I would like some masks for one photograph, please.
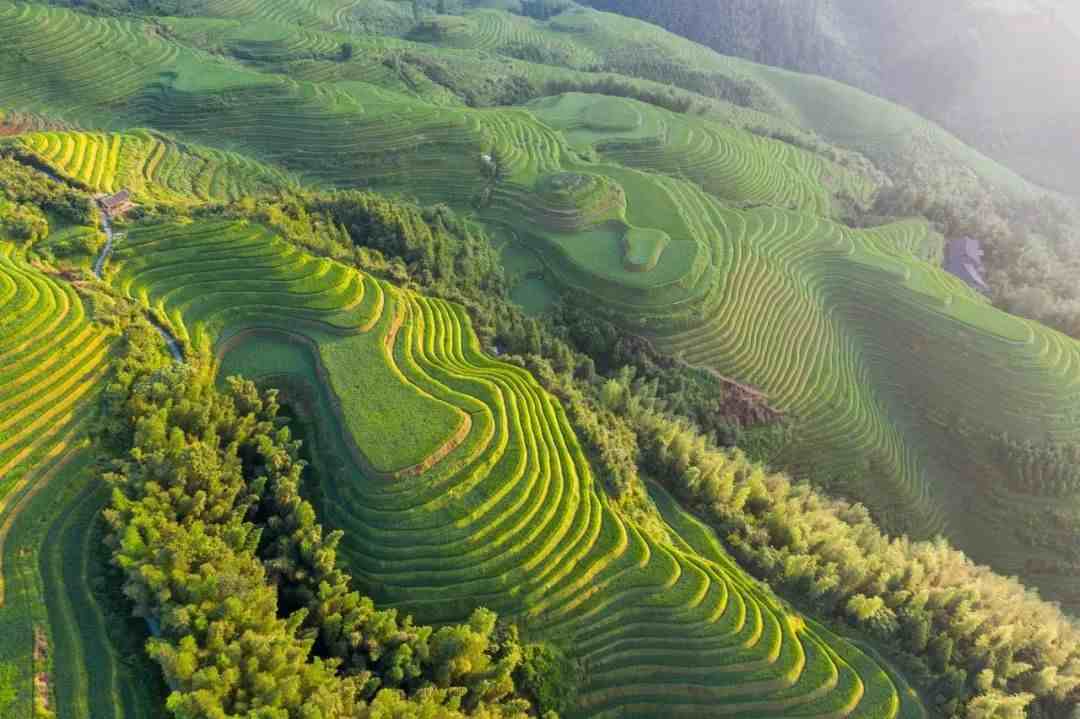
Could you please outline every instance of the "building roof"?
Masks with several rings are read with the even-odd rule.
[[[945,269],[980,291],[985,293],[991,290],[982,276],[984,270],[982,262],[983,252],[981,245],[978,241],[970,238],[961,238],[951,241],[948,245],[946,254]]]
[[[966,277],[970,283],[978,287],[978,288],[987,290],[990,288],[983,279],[979,268],[969,263],[965,263],[963,267]]]
[[[960,238],[950,242],[948,246],[948,254],[950,258],[963,258],[969,261],[980,262],[984,253],[980,243],[976,240],[969,238]]]
[[[130,193],[127,189],[123,189],[118,192],[110,196],[107,196],[101,199],[101,204],[107,209],[111,210],[130,202]]]

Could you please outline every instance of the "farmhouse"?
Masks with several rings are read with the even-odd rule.
[[[98,201],[102,209],[110,218],[120,216],[135,206],[127,189],[123,189],[116,193],[111,195],[104,195],[99,197]]]
[[[983,278],[984,267],[982,262],[983,252],[979,241],[969,238],[960,238],[950,242],[946,250],[945,269],[979,291],[988,294],[990,289]]]

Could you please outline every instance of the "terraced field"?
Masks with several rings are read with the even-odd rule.
[[[523,111],[485,111],[440,107],[360,81],[332,83],[297,82],[275,74],[252,71],[214,55],[166,41],[154,27],[131,20],[109,20],[35,4],[20,4],[2,0],[0,4],[0,39],[17,61],[0,74],[0,90],[10,104],[102,127],[149,127],[170,132],[183,139],[242,153],[296,172],[309,182],[409,192],[426,201],[444,201],[469,208],[485,183],[479,155],[498,148],[521,182],[563,166],[564,140]],[[779,204],[808,204],[827,211],[830,193],[849,187],[855,195],[861,180],[832,165],[826,169],[838,178],[824,193],[806,180],[824,172],[821,158],[778,142],[757,140],[747,133],[729,133],[718,140],[719,125],[684,130],[692,149],[703,143],[714,156],[703,164],[725,166],[730,183],[722,196],[739,201],[762,201],[769,197],[766,182],[776,185]],[[349,36],[322,33],[298,18],[277,18],[274,8],[302,8],[275,0],[265,7],[245,8],[242,3],[211,3],[206,13],[213,16],[258,18],[248,29],[210,18],[169,20],[178,35],[216,47],[216,33],[224,33],[222,43],[235,49],[245,43],[246,32],[270,37],[267,47],[248,46],[250,53],[323,56]],[[92,161],[100,155],[108,163],[110,155],[89,142],[62,149],[41,138],[41,148],[70,171],[88,182],[108,184],[111,166],[100,167]],[[195,166],[179,187],[192,186],[197,194],[212,194],[213,180]],[[379,84],[388,68],[356,61]],[[255,10],[269,15],[244,16]],[[666,122],[680,124],[668,113]],[[132,154],[152,156],[147,149]]]
[[[56,174],[97,192],[111,193],[126,188],[138,199],[182,204],[210,200],[227,201],[246,196],[256,196],[295,186],[294,182],[284,174],[234,153],[180,143],[160,134],[143,130],[122,133],[44,132],[21,135],[14,142],[53,170]]]
[[[429,376],[486,404],[491,437],[472,464],[436,468],[432,474],[405,485],[382,486],[353,482],[331,488],[326,506],[349,535],[345,549],[354,566],[391,601],[422,616],[457,617],[474,597],[508,614],[521,615],[530,632],[560,640],[585,662],[588,673],[577,711],[586,716],[641,716],[732,713],[742,716],[801,711],[856,715],[900,715],[901,695],[880,671],[838,660],[819,637],[731,564],[711,565],[696,554],[655,542],[611,510],[594,484],[590,470],[560,405],[526,374],[481,355],[462,310],[444,303],[413,297],[409,318],[423,328],[423,341],[411,350]],[[516,424],[533,430],[514,432]]]
[[[36,467],[45,466],[66,452],[91,406],[91,400],[107,370],[107,358],[111,343],[109,336],[88,321],[83,301],[69,284],[60,284],[27,263],[12,245],[0,241],[0,421],[0,526],[4,526],[22,501],[40,488]]]
[[[750,212],[722,211],[702,217],[715,224],[715,236],[724,239],[713,255],[722,259],[700,305],[708,321],[690,319],[684,330],[674,330],[678,321],[656,320],[653,338],[659,348],[763,388],[774,405],[791,415],[804,433],[790,459],[804,461],[818,471],[843,474],[868,468],[854,464],[854,458],[870,458],[876,480],[861,487],[879,510],[923,520],[909,529],[930,533],[942,528],[917,444],[892,423],[888,390],[896,385],[872,383],[875,356],[868,346],[885,326],[863,328],[866,332],[856,333],[833,310],[856,262],[866,262],[870,273],[876,272],[878,293],[889,279],[904,278],[906,258],[870,242],[871,238],[802,214],[760,208]]]
[[[652,338],[659,348],[763,388],[776,406],[792,415],[803,434],[789,459],[840,476],[851,474],[876,477],[863,488],[873,504],[893,518],[920,517],[906,527],[919,534],[943,530],[940,514],[953,490],[940,471],[948,459],[940,454],[945,444],[934,439],[947,424],[962,416],[988,430],[1034,438],[1048,434],[1063,439],[1078,436],[1076,411],[1080,398],[1070,377],[1077,358],[1077,344],[1045,328],[999,313],[947,274],[915,259],[905,248],[923,245],[926,230],[909,223],[862,233],[802,214],[763,208],[747,212],[716,209],[698,215],[712,225],[709,235],[720,239],[711,255],[717,263],[703,277],[702,298],[690,314],[666,298],[660,307],[624,293],[615,298],[650,316]]]
[[[585,662],[589,677],[574,716],[648,716],[699,713],[765,716],[782,710],[841,716],[918,716],[917,702],[855,648],[805,623],[730,562],[709,560],[687,547],[669,547],[648,537],[607,505],[560,404],[526,372],[483,355],[462,308],[383,285],[343,267],[304,257],[256,227],[218,224],[137,228],[119,255],[118,287],[143,300],[190,337],[202,328],[217,341],[224,368],[288,379],[308,390],[328,440],[318,445],[318,457],[333,457],[337,467],[322,482],[325,521],[346,531],[341,550],[353,572],[378,601],[415,613],[423,622],[458,620],[479,603],[518,619],[528,631],[563,643]],[[383,393],[399,412],[417,400],[446,404],[470,419],[453,445],[425,442],[432,452],[422,465],[391,480],[368,471],[373,440],[394,445],[395,428],[377,414]],[[423,427],[410,421],[412,443]]]
[[[858,494],[899,527],[923,536],[947,529],[983,561],[994,560],[962,523],[948,528],[943,514],[970,501],[970,486],[950,480],[968,448],[938,439],[961,416],[988,434],[1004,432],[1027,438],[1074,439],[1080,430],[1074,379],[1076,343],[1038,326],[1002,314],[933,264],[940,260],[943,240],[921,220],[856,231],[827,219],[832,203],[818,200],[849,192],[828,186],[821,165],[799,167],[761,150],[757,163],[739,167],[735,180],[719,165],[696,171],[671,138],[691,120],[675,119],[631,101],[572,94],[534,102],[529,107],[548,127],[560,130],[568,146],[561,154],[562,173],[512,172],[494,188],[483,218],[508,230],[541,257],[562,286],[580,291],[591,306],[606,308],[617,320],[649,335],[658,348],[758,387],[797,424],[798,436],[785,458],[789,465],[859,482]],[[761,187],[807,189],[796,211],[783,209],[784,195],[766,197],[767,207],[754,207],[755,168],[766,168]],[[583,161],[576,153],[592,149],[636,167]],[[551,189],[574,179],[577,190]],[[560,138],[527,146],[558,146]],[[999,384],[1009,399],[1000,403]]]
[[[432,39],[446,46],[476,49],[507,55],[516,56],[526,49],[542,47],[562,64],[573,67],[583,67],[599,63],[600,57],[597,52],[572,38],[548,31],[544,23],[538,23],[532,19],[494,10],[477,10],[462,18],[441,18],[445,27],[432,34]]]
[[[370,86],[358,85],[348,92],[313,85],[254,87],[238,91],[239,101],[215,114],[206,113],[199,97],[166,92],[146,97],[145,111],[139,115],[151,125],[206,142],[224,143],[296,173],[307,183],[406,192],[429,202],[443,201],[467,207],[484,183],[480,158],[484,139],[474,115],[418,104]]]
[[[307,257],[280,239],[269,237],[262,229],[224,222],[200,225],[197,230],[182,232],[172,225],[153,226],[131,233],[123,248],[118,248],[114,259],[124,266],[115,281],[120,290],[142,301],[173,327],[179,339],[192,343],[201,332],[214,338],[227,328],[242,322],[314,323],[347,332],[368,329],[380,313],[384,299],[382,286],[333,261]]]
[[[0,636],[0,662],[16,667],[16,694],[7,716],[30,716],[36,695],[67,717],[114,719],[157,716],[145,698],[152,683],[136,681],[127,662],[119,656],[93,588],[97,569],[91,570],[90,555],[102,541],[94,533],[94,518],[109,494],[88,468],[93,456],[86,448],[96,396],[104,386],[112,337],[88,320],[83,301],[71,286],[59,283],[26,262],[20,250],[0,240],[0,432]],[[36,689],[34,675],[47,672],[49,680]]]
[[[841,191],[854,202],[865,203],[876,189],[869,179],[814,154],[779,141],[761,138],[711,121],[678,114],[634,100],[569,93],[532,102],[529,107],[541,121],[564,132],[572,146],[598,148],[604,157],[626,166],[653,171],[692,180],[718,199],[802,210],[826,216],[835,215],[834,198]]]
[[[826,78],[808,76],[720,54],[649,23],[586,8],[574,8],[545,21],[526,19],[484,8],[482,3],[473,3],[481,6],[463,16],[467,20],[451,36],[430,38],[435,44],[448,47],[472,48],[514,57],[520,54],[519,48],[534,48],[531,56],[546,64],[584,69],[598,67],[620,74],[671,83],[696,92],[723,97],[717,88],[735,84],[753,88],[753,107],[766,110],[759,113],[733,106],[724,113],[737,118],[741,110],[751,118],[747,124],[761,124],[761,118],[778,119],[799,134],[809,130],[833,143],[865,154],[881,167],[911,164],[931,172],[935,165],[967,168],[982,179],[1023,197],[1032,197],[1039,190],[1019,175],[963,143],[959,139],[910,110]]]
[[[358,460],[374,476],[388,476],[419,471],[455,448],[470,426],[469,416],[420,387],[404,392],[392,392],[402,376],[388,361],[388,345],[356,341],[354,336],[378,327],[392,338],[402,324],[392,288],[333,261],[309,257],[260,228],[215,222],[192,230],[166,225],[134,231],[115,257],[123,266],[115,282],[122,291],[146,304],[186,342],[200,342],[199,337],[224,338],[253,329],[290,331],[302,326],[325,341],[321,348],[328,364],[345,368],[335,386],[343,400],[364,406],[362,410],[342,416],[347,427],[365,440],[359,445]]]
[[[391,16],[412,15],[408,3],[380,2],[374,3],[378,8],[363,7],[370,4],[361,0],[210,0],[205,3],[204,14],[211,17],[248,19],[255,18],[281,25],[328,31],[343,31],[363,28],[363,16],[381,12]]]
[[[632,20],[575,10],[545,23],[491,10],[428,18],[407,39],[369,36],[357,53],[349,31],[378,27],[403,36],[417,23],[406,3],[321,0],[208,0],[195,18],[105,18],[41,4],[0,0],[0,98],[18,111],[0,130],[56,174],[97,191],[131,188],[139,200],[175,205],[272,193],[282,187],[361,187],[444,202],[514,239],[514,249],[543,261],[545,276],[664,351],[761,389],[794,421],[788,465],[844,480],[893,524],[921,535],[945,530],[979,560],[999,562],[954,467],[969,460],[944,429],[964,423],[1017,438],[1080,439],[1080,344],[997,311],[936,267],[943,241],[924,221],[856,231],[835,221],[870,203],[880,180],[865,168],[721,124],[715,116],[677,114],[632,100],[571,92],[513,108],[481,106],[426,60],[501,61],[508,56],[544,60],[489,84],[531,83],[544,88],[551,65],[623,70],[638,77],[682,68],[684,83],[754,80],[779,124],[795,122],[887,158],[929,136],[929,146],[954,147],[907,115],[879,124],[874,103],[817,82],[717,56]],[[480,602],[518,620],[530,636],[554,639],[584,663],[586,682],[572,716],[921,717],[907,686],[851,642],[834,636],[798,615],[735,566],[709,530],[679,509],[661,490],[657,500],[673,541],[658,541],[620,515],[597,486],[561,406],[524,371],[484,356],[461,308],[388,285],[335,262],[306,255],[262,227],[202,220],[191,225],[139,225],[116,250],[114,288],[144,304],[183,343],[216,345],[223,367],[271,377],[318,419],[321,517],[346,533],[341,549],[366,592],[427,622],[463,619]],[[79,471],[91,399],[106,371],[109,337],[88,322],[79,295],[28,264],[10,246],[0,250],[0,628],[15,639],[9,656],[29,688],[35,631],[44,628],[52,648],[53,698],[71,716],[145,716],[148,710],[96,598],[89,552],[102,490]],[[962,148],[955,155],[996,182],[1025,183]],[[1008,571],[1019,571],[1027,554],[1004,549]],[[767,115],[733,108],[744,127]],[[432,50],[406,64],[396,63],[418,47]],[[664,71],[637,59],[650,52]]]
[[[6,103],[21,109],[38,110],[60,119],[109,120],[103,109],[111,104],[121,104],[145,85],[156,81],[161,68],[175,63],[180,53],[178,47],[144,33],[143,25],[134,21],[104,21],[46,5],[0,2],[0,26],[4,27],[6,72],[1,83]]]
[[[857,147],[883,165],[905,155],[921,158],[936,154],[1027,196],[1034,192],[1029,184],[908,111],[834,82],[787,73],[715,53],[655,27],[615,15],[582,9],[540,23],[489,9],[467,13],[464,36],[430,40],[433,44],[507,53],[538,51],[552,64],[520,63],[520,73],[541,85],[552,76],[567,77],[565,68],[555,73],[555,66],[599,67],[633,76],[663,80],[687,70],[724,80],[719,84],[753,82],[756,109],[720,103],[717,112],[743,126],[784,128],[785,132],[806,136],[799,128],[811,129],[840,144]],[[171,126],[149,121],[158,92],[221,95],[202,104],[217,111],[241,99],[228,93],[239,86],[275,87],[279,95],[295,92],[290,83],[270,74],[243,71],[234,63],[166,41],[157,29],[132,20],[112,21],[39,4],[0,2],[0,27],[10,72],[0,76],[5,103],[23,110],[35,110],[90,127],[152,126],[163,130]],[[411,26],[401,2],[358,3],[351,0],[297,3],[284,0],[218,0],[200,5],[207,19],[244,21],[275,26],[268,33],[270,55],[324,54],[349,31],[371,30],[397,35]],[[314,79],[339,75],[325,63],[298,74]],[[367,71],[385,75],[386,69],[360,58],[356,64],[366,70],[349,78],[362,79]],[[220,145],[228,136],[194,138]],[[427,79],[426,90],[438,95],[439,86]],[[639,60],[643,55],[659,60],[651,66]]]
[[[246,62],[263,63],[279,63],[305,59],[338,59],[344,37],[333,33],[312,31],[291,23],[287,24],[250,17],[239,20],[198,17],[200,18],[171,18],[166,21],[169,31],[200,46],[221,49]]]
[[[561,285],[580,291],[590,303],[649,335],[658,348],[762,388],[775,406],[795,420],[799,435],[785,459],[793,465],[860,482],[859,495],[902,528],[925,536],[946,529],[944,508],[964,505],[971,492],[947,479],[965,450],[938,440],[943,428],[962,416],[990,433],[1003,431],[1036,440],[1042,437],[1075,438],[1079,429],[1073,380],[1060,384],[1075,365],[1076,342],[1000,312],[932,264],[940,259],[942,240],[925,222],[907,221],[869,230],[852,230],[825,218],[824,206],[811,203],[798,210],[727,205],[709,185],[709,178],[735,189],[715,167],[701,174],[671,170],[661,157],[671,146],[657,140],[655,152],[639,152],[649,137],[668,137],[673,133],[628,102],[569,95],[533,103],[531,109],[550,126],[562,129],[570,145],[599,147],[607,155],[637,153],[638,172],[613,164],[582,163],[566,152],[561,163],[579,172],[544,176],[529,188],[512,175],[495,189],[485,219],[505,227],[540,255]],[[576,214],[545,188],[564,177],[598,177],[622,191],[610,205],[621,226],[594,211],[596,192],[585,192]],[[630,242],[628,230],[660,232],[648,249]],[[823,188],[822,177],[803,173],[800,186]],[[997,408],[999,384],[1010,400]],[[967,530],[958,525],[953,536],[963,543]],[[752,192],[745,191],[743,203],[752,204]]]
[[[969,463],[960,448],[938,440],[943,427],[962,417],[990,433],[1016,428],[1022,438],[1074,437],[1078,421],[1071,389],[1059,393],[1056,380],[1071,366],[1072,345],[1032,327],[1032,340],[1012,340],[1021,331],[917,258],[937,259],[943,240],[918,221],[857,233],[827,220],[872,193],[875,179],[799,149],[691,116],[676,115],[627,100],[571,94],[512,110],[440,106],[366,82],[299,82],[165,40],[152,26],[0,0],[0,43],[18,62],[0,66],[0,92],[22,111],[39,111],[92,126],[149,126],[291,171],[306,185],[373,188],[468,210],[538,254],[562,289],[579,289],[592,305],[652,338],[658,347],[762,389],[800,427],[786,459],[788,465],[853,481],[857,492],[896,528],[927,535],[945,529],[958,544],[986,562],[969,530],[943,522],[943,507],[965,506],[970,498],[950,468]],[[495,45],[534,42],[536,32],[588,47],[612,61],[626,62],[626,45],[655,43],[669,59],[762,78],[772,72],[717,56],[625,19],[589,12],[565,14],[547,23],[500,18],[508,34]],[[275,16],[282,8],[319,14],[328,8],[268,1],[262,5],[212,4],[212,17],[178,21],[190,38],[250,12],[267,12],[259,21],[297,29],[272,38],[276,48],[298,53],[330,51],[328,19]],[[983,412],[983,405],[967,398],[943,418],[944,399],[960,389],[990,393],[1019,366],[1039,368],[1016,387],[1035,387],[1015,399],[1034,419],[1022,422],[1008,410]],[[613,191],[587,207],[545,194],[545,183],[565,174],[595,176]],[[773,98],[780,116],[801,117],[821,110],[820,103],[786,75]],[[948,340],[971,332],[1003,348],[975,373],[955,361],[966,350]],[[108,164],[89,162],[75,143],[58,157],[91,182],[109,177]],[[922,337],[885,330],[885,303],[912,308],[911,326],[928,326]],[[214,196],[214,179],[193,170],[179,186]],[[394,474],[419,457],[392,454],[378,470]],[[490,14],[486,11],[465,16],[467,30]],[[144,186],[167,188],[174,172]],[[867,108],[844,95],[834,105]],[[883,141],[874,124],[863,134]],[[133,60],[121,69],[117,56]]]

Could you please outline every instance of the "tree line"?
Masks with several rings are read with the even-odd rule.
[[[852,625],[906,657],[905,670],[927,689],[936,708],[948,717],[1069,717],[1080,700],[1080,630],[1075,621],[1013,578],[1003,577],[973,562],[942,539],[919,542],[883,534],[863,506],[829,498],[806,483],[798,483],[748,460],[741,451],[721,449],[689,422],[667,412],[654,384],[639,382],[629,374],[605,382],[605,402],[634,429],[642,468],[668,486],[683,502],[710,523],[742,566],[816,614]]]
[[[1063,498],[1080,494],[1080,446],[1074,443],[1019,441],[1004,434],[993,438],[995,460],[1006,470],[1010,487],[1016,491],[1036,495]]]

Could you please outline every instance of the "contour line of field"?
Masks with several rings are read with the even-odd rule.
[[[23,508],[44,488],[51,484],[51,480],[75,458],[83,451],[82,447],[70,446],[67,441],[71,435],[79,433],[80,425],[75,426],[56,444],[54,448],[43,460],[44,461],[60,456],[59,460],[34,482],[32,487],[20,497],[12,507],[0,528],[0,609],[5,605],[5,585],[3,569],[4,549],[7,536]],[[30,476],[22,480],[13,491],[16,491],[30,481]],[[0,503],[0,509],[3,509],[3,503]]]
[[[462,444],[472,429],[472,418],[470,414],[455,407],[461,419],[458,429],[422,461],[410,466],[389,471],[377,469],[357,444],[355,439],[348,430],[343,403],[334,390],[328,371],[323,362],[316,342],[304,334],[270,326],[256,325],[238,330],[219,342],[215,350],[215,363],[219,365],[227,353],[248,338],[269,335],[302,346],[312,357],[317,379],[327,391],[328,403],[345,445],[356,465],[366,474],[372,477],[387,480],[403,479],[417,476],[431,469]],[[392,349],[404,318],[404,311],[397,311],[383,341],[392,359]]]

